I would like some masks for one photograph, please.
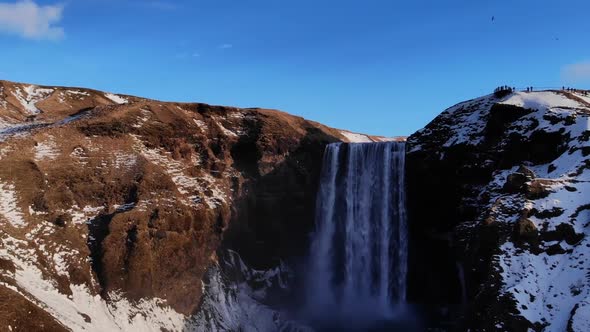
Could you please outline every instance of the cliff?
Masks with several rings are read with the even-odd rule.
[[[586,258],[589,254],[590,188],[590,99],[585,94],[561,91],[514,92],[500,98],[490,95],[461,103],[448,109],[408,139],[407,174],[411,231],[412,235],[410,295],[415,301],[447,306],[456,312],[462,324],[458,329],[525,331],[529,328],[538,331],[584,331],[588,329],[588,315],[590,296],[589,278],[590,264]]]
[[[0,81],[0,303],[0,330],[148,330],[196,328],[190,316],[197,314],[205,288],[206,271],[219,265],[217,254],[234,248],[252,268],[277,267],[282,261],[305,254],[307,236],[313,224],[315,195],[324,146],[329,142],[350,140],[340,131],[275,110],[234,108],[192,103],[170,103],[79,88],[45,87]]]

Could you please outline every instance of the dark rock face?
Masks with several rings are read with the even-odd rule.
[[[567,322],[567,314],[550,310],[538,314],[560,316],[559,322],[535,321],[530,312],[537,301],[545,301],[532,292],[526,303],[514,296],[520,286],[510,279],[519,271],[503,262],[515,259],[534,259],[535,255],[573,255],[563,259],[575,260],[576,255],[562,247],[582,247],[584,235],[578,232],[583,222],[575,213],[577,206],[571,207],[550,198],[576,191],[575,184],[586,164],[580,145],[584,145],[584,128],[590,112],[585,101],[580,103],[575,96],[553,92],[542,92],[538,94],[515,93],[501,98],[488,96],[459,104],[445,111],[422,130],[409,137],[407,164],[408,205],[411,237],[409,295],[410,301],[448,307],[457,314],[448,318],[458,323],[459,328],[494,330],[501,328],[517,332]],[[464,270],[466,295],[463,291],[459,275]],[[542,307],[556,307],[549,301]],[[554,268],[544,265],[548,272]]]
[[[256,172],[246,172],[247,182],[244,186],[244,194],[237,199],[227,233],[223,240],[225,246],[238,252],[249,265],[257,269],[265,269],[276,266],[282,260],[299,260],[307,253],[308,235],[313,229],[314,222],[315,200],[325,145],[337,141],[334,137],[310,126],[298,146],[292,150],[284,160],[270,171],[263,169],[269,166],[259,163]],[[264,157],[284,153],[258,145],[254,153]],[[266,142],[265,144],[278,144],[277,149],[287,151],[287,147],[280,147],[281,142]]]

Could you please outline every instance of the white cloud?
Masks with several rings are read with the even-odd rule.
[[[39,5],[31,0],[20,0],[14,3],[0,3],[0,32],[15,34],[30,39],[61,39],[64,35],[64,29],[58,25],[62,19],[63,5]]]
[[[233,47],[233,45],[231,44],[223,44],[219,46],[219,48],[224,49],[229,49]]]
[[[583,62],[567,65],[562,68],[562,77],[565,81],[574,83],[575,82],[590,82],[590,61],[585,61],[587,62]]]

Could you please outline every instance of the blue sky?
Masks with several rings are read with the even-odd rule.
[[[463,100],[489,93],[497,85],[549,87],[567,85],[590,89],[590,19],[590,2],[586,0],[555,1],[503,0],[417,0],[407,1],[385,0],[193,0],[189,1],[109,0],[22,0],[0,0],[0,79],[52,85],[80,86],[165,100],[202,102],[234,106],[276,108],[335,127],[360,132],[390,136],[410,134],[425,125],[445,108]]]

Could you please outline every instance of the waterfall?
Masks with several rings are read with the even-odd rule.
[[[316,209],[316,228],[312,239],[306,285],[307,310],[317,319],[328,320],[385,320],[392,316],[398,306],[404,303],[406,298],[407,255],[408,246],[405,203],[404,175],[405,143],[399,142],[330,144],[325,152]]]

